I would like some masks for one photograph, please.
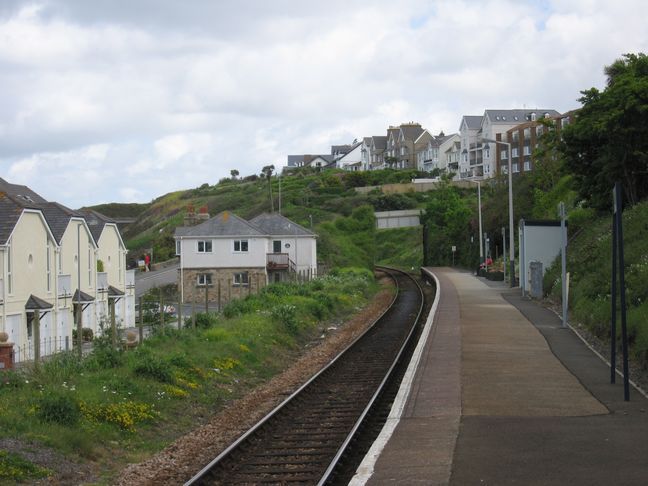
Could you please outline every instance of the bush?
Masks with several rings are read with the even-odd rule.
[[[297,334],[298,330],[297,313],[297,308],[293,305],[283,304],[274,307],[271,312],[272,319],[276,322],[284,326],[287,331],[291,334]]]
[[[146,348],[141,347],[135,351],[135,361],[133,365],[133,372],[138,375],[148,377],[164,383],[173,383],[173,378],[172,367],[170,363],[154,355]]]
[[[28,479],[43,478],[47,476],[51,472],[48,470],[40,467],[32,463],[18,455],[4,450],[0,450],[0,480],[6,480],[20,482],[24,481]]]
[[[207,341],[215,342],[224,341],[230,337],[230,333],[225,329],[216,327],[206,330],[203,335]]]
[[[86,342],[88,342],[92,341],[94,336],[93,332],[91,328],[82,328],[82,340]],[[77,328],[73,329],[73,339],[76,343],[78,333],[77,332]]]
[[[43,395],[36,399],[35,407],[36,415],[41,421],[69,426],[74,425],[78,422],[81,417],[81,412],[79,404],[74,397],[67,392],[61,392],[50,390],[45,390]]]

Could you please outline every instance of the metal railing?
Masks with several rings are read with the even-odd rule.
[[[267,268],[270,270],[281,270],[285,269],[291,271],[289,272],[294,272],[296,268],[295,263],[289,258],[289,254],[285,253],[267,253]]]
[[[51,337],[40,341],[40,354],[41,358],[55,354],[64,351],[69,351],[73,345],[70,336],[61,336],[59,337]],[[34,344],[30,342],[21,346],[14,345],[13,350],[13,361],[15,364],[33,360],[35,355]]]
[[[59,274],[57,277],[58,285],[58,289],[59,297],[70,296],[72,295],[72,279],[71,274]]]

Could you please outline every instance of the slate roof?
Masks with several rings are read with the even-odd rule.
[[[0,192],[0,244],[6,244],[12,232],[22,213],[24,208],[19,204],[10,196],[6,193]]]
[[[487,109],[485,114],[493,124],[503,123],[507,124],[516,123],[521,123],[531,121],[531,114],[535,113],[538,120],[546,114],[550,117],[560,116],[560,113],[555,110],[549,109],[525,109],[521,110],[517,109],[509,110],[495,110]]]
[[[402,124],[400,127],[402,133],[405,140],[415,140],[423,133],[424,129],[418,124]]]
[[[387,136],[372,136],[374,148],[379,150],[382,149],[386,149]]]
[[[38,194],[26,186],[22,185],[12,184],[1,178],[0,179],[0,192],[3,192],[23,201],[27,204],[32,204],[36,203],[38,204],[47,203],[47,201]]]
[[[255,226],[229,211],[224,211],[198,225],[190,227],[177,227],[175,231],[175,236],[191,236],[195,237],[206,236],[264,236],[264,234]]]
[[[81,302],[82,303],[94,302],[95,298],[88,294],[84,292],[77,289],[74,294],[72,298],[72,302],[77,303]],[[80,301],[79,298],[79,292],[80,294]]]
[[[483,116],[479,115],[479,116],[466,115],[462,117],[462,125],[464,120],[465,121],[468,128],[469,129],[480,129],[481,127],[482,120]]]
[[[96,243],[98,243],[100,237],[107,222],[108,223],[114,223],[114,220],[96,211],[88,209],[83,209],[78,211],[85,219],[91,233]]]
[[[50,303],[32,294],[31,294],[25,305],[25,310],[45,310],[53,308],[53,304]]]
[[[287,166],[290,167],[297,167],[304,163],[304,155],[302,154],[300,155],[288,155],[287,158]]]
[[[126,294],[124,292],[111,285],[109,285],[108,290],[108,297],[111,298],[117,298],[122,297]]]
[[[57,243],[60,244],[64,233],[72,217],[83,217],[84,215],[61,204],[54,202],[50,202],[40,206],[43,214]]]
[[[274,236],[284,236],[288,235],[293,236],[316,236],[313,232],[307,229],[285,217],[277,213],[263,213],[250,220],[250,223],[259,228],[263,233]]]

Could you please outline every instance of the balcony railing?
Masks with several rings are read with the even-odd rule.
[[[288,253],[267,253],[267,270],[287,270],[293,272],[296,270],[295,264],[289,257]]]
[[[106,291],[108,288],[108,273],[106,272],[97,272],[97,290],[100,291]]]
[[[69,297],[73,295],[72,286],[72,278],[71,274],[60,274],[57,276],[58,282],[58,291],[59,297]]]
[[[135,270],[127,270],[125,273],[125,284],[127,289],[134,288],[135,286]]]

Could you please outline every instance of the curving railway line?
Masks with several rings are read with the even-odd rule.
[[[393,375],[397,374],[397,363],[414,335],[424,306],[424,295],[417,281],[405,273],[392,269],[380,268],[394,279],[398,290],[391,305],[373,326],[310,380],[237,440],[191,479],[186,485],[283,484],[328,484],[334,481],[343,459],[358,453],[351,450],[356,447],[357,437]]]

